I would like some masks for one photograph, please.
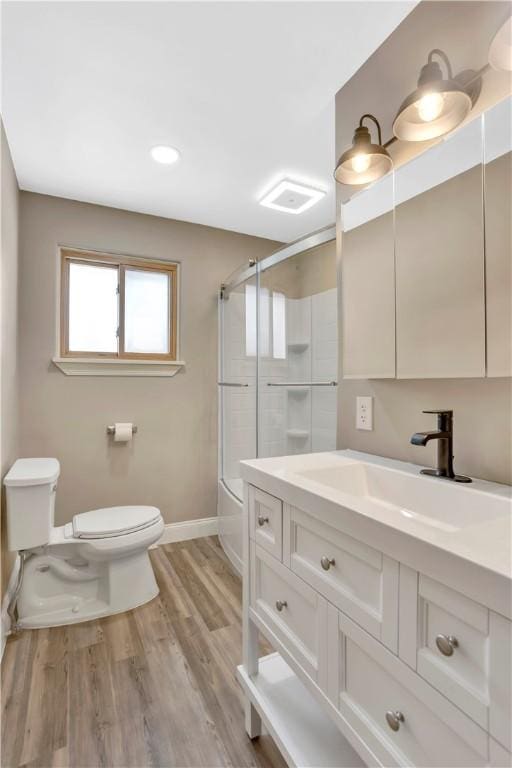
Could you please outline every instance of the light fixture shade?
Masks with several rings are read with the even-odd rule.
[[[472,107],[472,101],[464,86],[453,78],[450,63],[445,53],[439,49],[434,49],[429,54],[427,64],[422,67],[416,90],[408,96],[402,104],[393,123],[393,132],[396,139],[408,141],[427,141],[441,136],[451,131],[463,121]],[[449,77],[444,78],[439,64],[432,59],[435,54],[444,61]]]
[[[384,147],[380,144],[372,144],[368,128],[360,124],[355,131],[352,147],[344,152],[341,156],[334,171],[334,177],[337,182],[347,185],[361,185],[370,183],[377,180],[389,172],[392,168],[392,159]],[[380,125],[379,127],[379,142],[380,140]]]
[[[512,71],[512,17],[509,17],[500,28],[496,34],[491,44],[489,51],[488,60],[491,67],[496,70]]]
[[[416,89],[403,103],[400,108],[393,124],[393,133],[397,139],[408,141],[425,141],[439,137],[451,131],[463,121],[473,106],[470,97],[456,81],[450,80],[443,80],[437,83],[423,85]],[[421,101],[427,97],[437,93],[442,101],[442,108],[440,114],[433,119],[427,120],[421,116]]]

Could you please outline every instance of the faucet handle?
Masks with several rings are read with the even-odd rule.
[[[444,415],[453,416],[453,410],[446,410],[440,409],[442,410],[423,410],[422,413],[427,414],[431,414]]]

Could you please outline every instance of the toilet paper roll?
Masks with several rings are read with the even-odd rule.
[[[133,423],[115,423],[114,442],[128,442],[132,440],[133,432]]]

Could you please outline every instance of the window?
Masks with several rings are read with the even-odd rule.
[[[61,329],[60,340],[62,357],[97,357],[115,359],[176,360],[177,316],[177,264],[89,252],[61,249]]]
[[[270,292],[268,288],[262,287],[259,292],[259,357],[272,357],[276,359],[286,359],[286,298],[283,293],[275,291]],[[257,350],[256,327],[256,312],[257,290],[255,285],[249,284],[245,286],[246,353],[246,357],[255,357]]]
[[[274,291],[272,304],[273,314],[272,322],[273,338],[273,357],[276,359],[286,359],[286,299],[284,294],[279,292]]]

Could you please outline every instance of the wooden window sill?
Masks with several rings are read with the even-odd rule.
[[[51,362],[67,376],[101,376],[148,377],[172,377],[185,365],[184,361],[152,360],[116,359],[96,358],[72,358],[54,357]]]

